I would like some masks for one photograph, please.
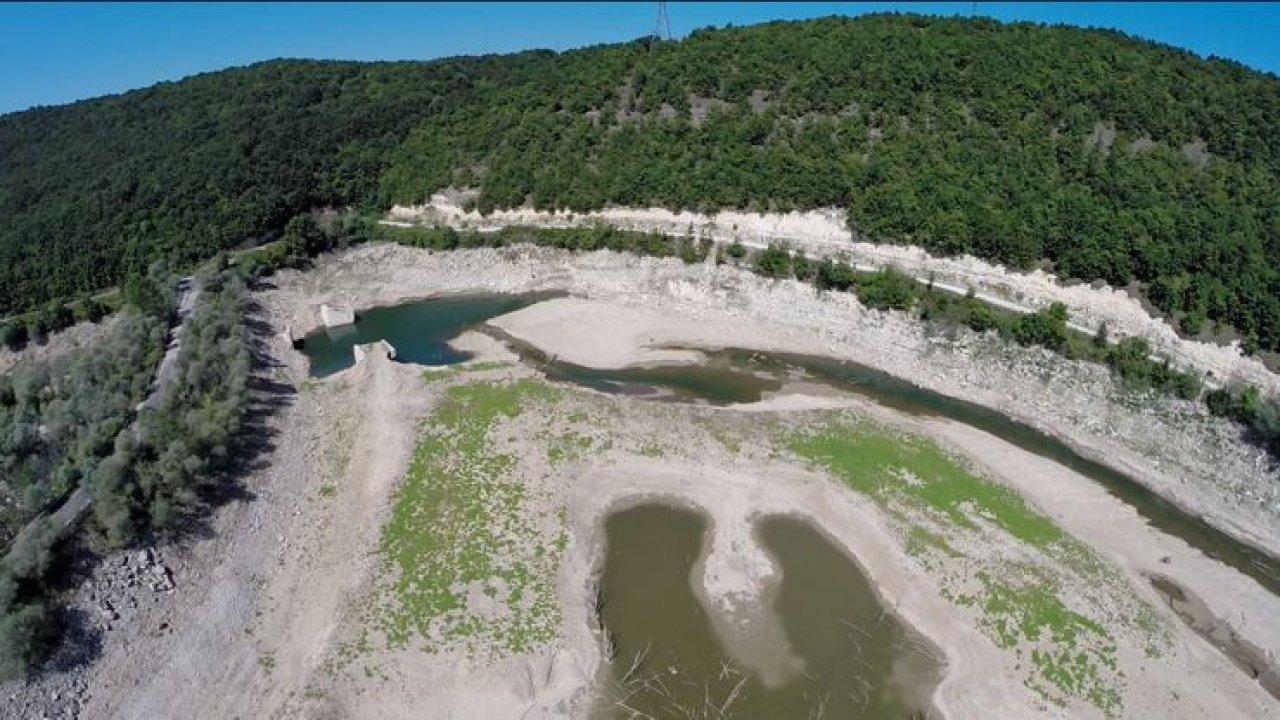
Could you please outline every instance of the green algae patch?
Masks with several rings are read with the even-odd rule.
[[[555,405],[561,392],[535,379],[512,382],[478,382],[450,387],[442,404],[428,421],[380,542],[385,588],[374,623],[392,647],[401,647],[418,637],[426,650],[461,644],[474,653],[515,654],[528,651],[557,637],[561,620],[554,584],[566,540],[562,514],[536,512],[523,485],[510,479],[516,458],[496,450],[491,430],[503,420],[513,418],[534,407]]]

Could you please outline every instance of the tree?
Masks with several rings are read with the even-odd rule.
[[[52,624],[48,612],[41,603],[24,603],[6,607],[0,617],[0,679],[11,679],[23,675],[36,659],[42,655],[50,639]]]
[[[0,323],[0,343],[9,349],[15,351],[25,345],[28,339],[28,331],[26,323],[11,322]]]
[[[790,252],[786,249],[776,244],[771,244],[756,257],[754,269],[756,273],[769,278],[787,278],[792,276],[792,260]]]
[[[1067,330],[1066,326],[1067,312],[1065,305],[1055,302],[1047,308],[1021,317],[1012,325],[1012,336],[1021,345],[1039,345],[1052,349],[1060,349],[1067,341]]]

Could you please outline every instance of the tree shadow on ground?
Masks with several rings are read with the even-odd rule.
[[[250,297],[246,302],[246,324],[254,369],[247,383],[251,402],[242,419],[240,430],[228,451],[226,462],[222,467],[217,481],[204,486],[199,493],[200,504],[184,517],[182,526],[167,540],[183,546],[192,540],[210,538],[215,534],[213,524],[218,509],[230,503],[253,501],[257,497],[252,489],[254,476],[270,467],[269,457],[277,447],[276,439],[279,435],[278,415],[296,402],[297,388],[290,382],[280,380],[278,371],[284,365],[275,358],[272,341],[276,329],[263,318],[263,307]]]
[[[104,630],[92,621],[87,610],[83,606],[58,606],[54,611],[55,622],[59,626],[62,638],[42,667],[43,672],[60,673],[68,673],[89,665],[102,654]]]

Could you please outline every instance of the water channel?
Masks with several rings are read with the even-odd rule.
[[[946,418],[987,432],[1022,449],[1061,464],[1098,483],[1110,494],[1133,508],[1155,529],[1178,538],[1209,556],[1248,575],[1273,594],[1280,595],[1280,560],[1219,530],[1198,517],[1190,515],[1141,484],[1109,466],[1084,457],[1064,443],[992,409],[930,391],[880,371],[851,362],[797,354],[729,349],[707,353],[707,365],[694,368],[641,368],[612,371],[584,368],[564,363],[542,361],[541,368],[551,378],[608,391],[610,382],[622,382],[635,394],[645,385],[669,389],[671,399],[695,399],[714,404],[760,401],[765,393],[778,390],[788,379],[814,381],[865,397],[883,406],[914,415]],[[669,384],[667,379],[673,373],[679,374],[679,384]]]

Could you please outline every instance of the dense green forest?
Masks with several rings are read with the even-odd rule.
[[[1023,268],[1046,265],[1065,277],[1139,285],[1189,333],[1218,322],[1230,324],[1254,347],[1280,350],[1280,78],[1106,31],[905,15],[878,15],[700,31],[676,43],[632,42],[561,53],[539,52],[416,63],[273,62],[185,79],[118,96],[0,117],[0,313],[28,310],[107,287],[161,255],[185,263],[276,234],[303,209],[347,204],[367,209],[420,200],[449,184],[479,186],[481,208],[522,203],[587,210],[610,202],[700,209],[845,207],[856,233],[877,241],[918,243],[940,253],[968,252]]]

